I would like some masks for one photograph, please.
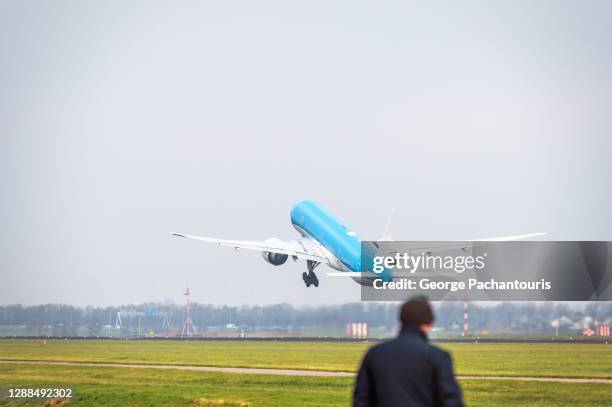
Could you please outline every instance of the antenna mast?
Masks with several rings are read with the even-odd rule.
[[[192,321],[191,317],[191,313],[190,292],[189,287],[186,287],[186,292],[182,294],[186,297],[185,314],[183,330],[182,331],[182,336],[188,336],[197,335],[197,331]]]

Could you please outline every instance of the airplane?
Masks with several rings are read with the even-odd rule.
[[[361,270],[361,240],[355,232],[349,229],[329,212],[317,203],[311,200],[303,200],[294,205],[290,213],[291,223],[301,236],[298,240],[283,241],[277,238],[272,238],[262,241],[240,241],[196,236],[173,232],[172,235],[234,248],[236,250],[244,249],[260,251],[265,261],[275,266],[283,265],[290,257],[295,261],[301,259],[306,261],[307,272],[303,272],[302,277],[306,287],[319,287],[319,279],[313,270],[322,263],[341,273],[328,273],[329,276],[343,276],[350,277],[358,283],[364,285],[371,285],[373,278],[361,278],[366,276]],[[547,234],[542,232],[522,235],[480,240],[493,241],[518,240],[526,239]],[[391,232],[394,210],[391,211],[382,236],[378,241],[389,241],[393,240]]]

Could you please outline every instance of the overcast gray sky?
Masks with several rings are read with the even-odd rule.
[[[306,289],[302,280],[303,262],[271,267],[255,252],[241,252],[169,236],[172,231],[234,239],[297,238],[288,215],[293,202],[306,198],[317,200],[364,238],[379,238],[390,207],[398,208],[394,237],[405,240],[467,239],[545,231],[555,240],[612,240],[612,114],[612,3],[606,1],[424,2],[271,2],[1,1],[0,6],[0,304],[55,302],[99,305],[170,300],[180,302],[186,283],[191,287],[194,301],[233,304],[279,303],[318,304],[359,300],[359,286],[352,281],[321,276],[321,287]]]

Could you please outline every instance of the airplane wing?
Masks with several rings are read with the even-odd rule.
[[[412,253],[421,253],[431,255],[436,253],[462,250],[466,252],[470,251],[472,243],[477,244],[480,242],[495,241],[513,241],[529,239],[548,235],[544,232],[538,232],[529,234],[508,236],[484,239],[478,239],[462,243],[461,241],[438,243],[432,242],[420,244],[416,244],[410,247],[409,252]],[[372,277],[379,277],[375,274],[370,272],[330,272],[326,274],[333,277],[357,277],[361,276]],[[412,277],[410,274],[406,276],[397,276],[394,272],[394,279],[404,277]],[[386,241],[391,239],[382,238],[378,241]],[[387,227],[384,232],[388,232]],[[390,233],[388,237],[390,238]]]
[[[464,243],[462,241],[435,243],[437,242],[431,242],[420,244],[416,244],[410,248],[410,252],[416,253],[417,252],[425,253],[430,255],[435,253],[458,250],[469,251],[471,247],[480,243],[495,241],[511,241],[524,240],[546,235],[547,233],[540,232],[528,234],[482,239],[469,240]]]
[[[300,259],[309,260],[329,264],[330,260],[321,252],[314,247],[294,241],[282,241],[275,239],[270,239],[266,241],[244,241],[220,239],[196,236],[178,233],[172,233],[172,235],[206,242],[229,247],[236,249],[243,249],[284,254]]]
[[[499,237],[483,239],[474,239],[470,241],[508,241],[521,240],[548,235],[544,232],[539,232],[535,233],[519,235]],[[394,217],[396,210],[391,208],[388,219],[381,237],[377,241],[393,241],[392,228]]]
[[[547,235],[547,233],[545,232],[538,232],[536,233],[527,234],[521,235],[509,236],[492,238],[484,239],[477,239],[474,241],[508,241],[523,240]]]

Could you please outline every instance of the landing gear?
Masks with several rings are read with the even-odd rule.
[[[308,273],[304,272],[302,276],[306,287],[310,287],[310,285],[314,285],[316,287],[320,286],[319,285],[319,281],[315,273],[314,272],[314,268],[316,268],[320,263],[315,261],[309,260],[307,260],[307,263]]]
[[[302,276],[305,283],[306,287],[310,287],[310,285],[314,285],[315,287],[319,287],[319,282],[317,277],[315,273],[311,271],[307,272],[309,273],[303,272]]]

